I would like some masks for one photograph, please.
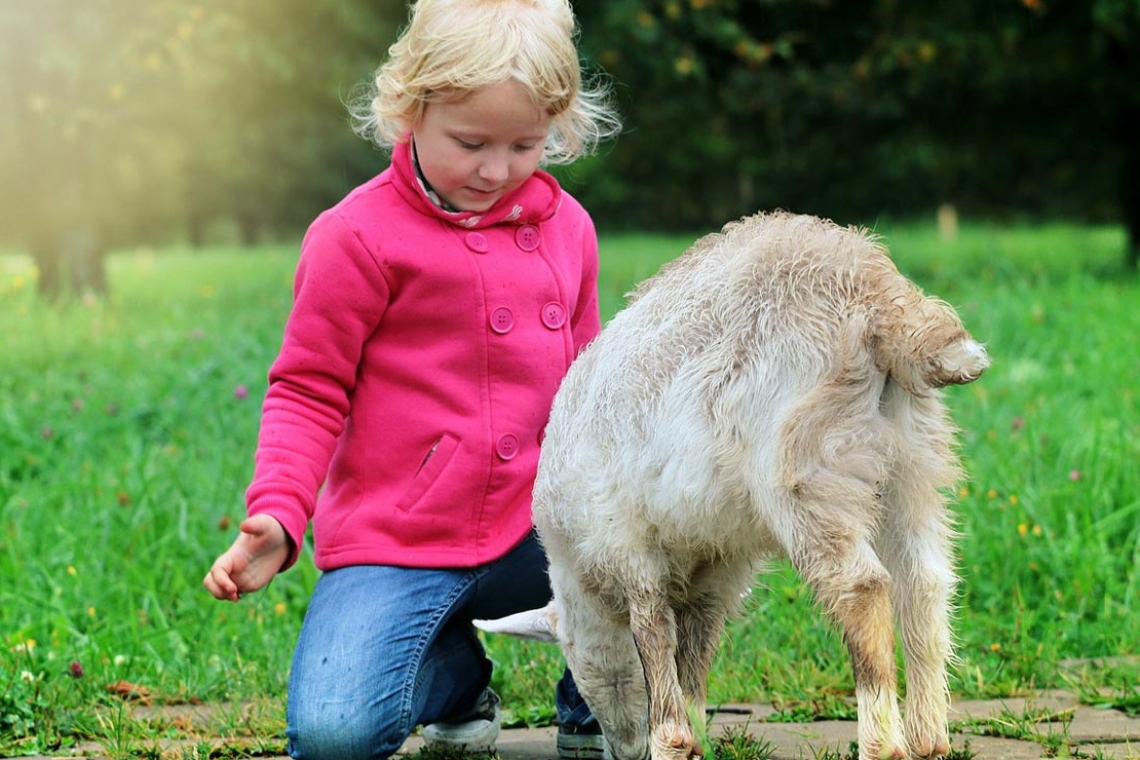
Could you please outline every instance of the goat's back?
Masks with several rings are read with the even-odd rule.
[[[700,240],[633,293],[628,304],[573,364],[556,398],[547,430],[535,493],[535,521],[548,544],[572,539],[581,554],[644,551],[646,542],[685,545],[707,555],[753,554],[774,545],[758,508],[776,508],[786,493],[797,415],[815,414],[839,446],[856,446],[850,467],[866,469],[860,477],[881,479],[895,441],[880,407],[890,368],[878,349],[907,310],[924,309],[964,334],[952,309],[925,297],[899,273],[873,236],[812,217],[775,212],[746,218]],[[935,420],[943,419],[936,395],[926,399]],[[817,396],[827,408],[815,409]]]

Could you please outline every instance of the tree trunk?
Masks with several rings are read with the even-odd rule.
[[[1134,113],[1126,112],[1122,119],[1131,129],[1121,129],[1122,137],[1122,157],[1119,180],[1121,216],[1127,233],[1126,252],[1126,265],[1132,271],[1140,271],[1140,193],[1140,130],[1136,127],[1140,122],[1140,108],[1136,108]]]
[[[105,263],[105,251],[95,235],[88,231],[81,230],[42,238],[31,246],[31,253],[40,272],[38,290],[41,295],[53,301],[90,294],[101,296],[107,293],[107,283]]]
[[[1114,106],[1115,117],[1111,126],[1118,153],[1118,197],[1121,219],[1127,233],[1125,263],[1129,271],[1140,272],[1140,162],[1140,97],[1134,85],[1140,75],[1140,58],[1133,44],[1114,38],[1108,41],[1106,60],[1122,85],[1109,91],[1110,101]]]

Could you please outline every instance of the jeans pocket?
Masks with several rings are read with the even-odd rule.
[[[444,433],[428,452],[415,476],[408,487],[396,502],[397,508],[403,511],[411,509],[421,498],[434,482],[438,479],[459,446],[459,440],[449,434]]]

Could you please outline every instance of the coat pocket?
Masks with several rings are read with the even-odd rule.
[[[418,471],[409,486],[396,502],[397,508],[403,511],[407,511],[413,507],[439,477],[449,462],[459,446],[459,440],[445,432],[426,454]]]

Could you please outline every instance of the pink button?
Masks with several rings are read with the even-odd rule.
[[[514,434],[505,434],[500,437],[496,443],[496,453],[501,460],[508,461],[512,459],[518,454],[519,448],[519,440]]]
[[[538,228],[532,225],[525,225],[518,228],[515,236],[517,245],[524,251],[533,251],[539,247],[541,235]]]
[[[487,253],[489,249],[489,244],[485,235],[479,232],[469,232],[466,236],[465,241],[468,248],[477,253]]]
[[[562,327],[566,321],[566,310],[559,302],[549,302],[542,307],[541,314],[541,322],[548,328],[552,330],[556,330]]]
[[[504,334],[510,331],[514,325],[514,317],[512,311],[506,307],[498,307],[491,312],[489,321],[491,329],[498,334]]]

